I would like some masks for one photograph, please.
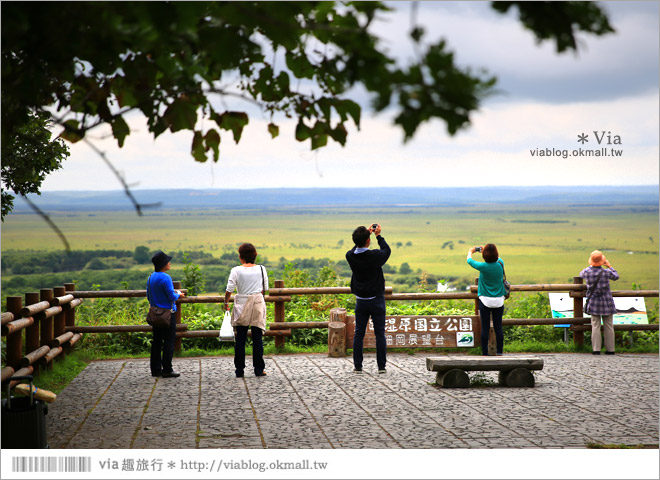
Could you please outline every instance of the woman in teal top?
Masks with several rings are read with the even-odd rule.
[[[505,294],[503,282],[504,268],[503,263],[499,256],[497,248],[494,244],[487,244],[483,246],[469,248],[466,262],[472,267],[480,272],[478,284],[479,308],[481,323],[481,341],[482,355],[488,355],[488,342],[490,326],[490,319],[492,314],[493,326],[496,337],[496,355],[503,355],[503,337],[502,322]],[[476,251],[481,251],[485,262],[474,261],[471,255]]]

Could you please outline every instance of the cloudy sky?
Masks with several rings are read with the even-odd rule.
[[[459,65],[485,69],[498,78],[498,94],[487,99],[472,119],[472,125],[451,138],[439,120],[424,124],[410,142],[404,145],[402,131],[392,126],[392,114],[363,112],[361,130],[350,129],[346,147],[332,144],[318,151],[310,151],[309,142],[301,143],[294,141],[295,121],[278,120],[281,135],[272,141],[266,129],[267,117],[254,113],[238,146],[228,136],[223,139],[219,163],[196,164],[190,155],[191,133],[163,134],[154,141],[148,133],[142,116],[130,118],[132,133],[121,150],[113,139],[99,139],[103,132],[94,131],[91,136],[134,188],[245,188],[278,187],[536,185],[621,185],[658,184],[659,134],[659,2],[601,2],[617,32],[603,37],[580,35],[580,52],[557,55],[553,42],[536,43],[534,36],[520,25],[512,12],[504,16],[493,11],[487,2],[422,2],[418,4],[417,20],[426,30],[425,42],[445,38]],[[71,155],[62,170],[50,176],[43,184],[43,190],[112,190],[122,188],[114,176],[86,144],[71,145]],[[411,3],[391,2],[396,11],[381,17],[374,30],[389,51],[404,63],[415,54],[408,36],[411,23]],[[620,150],[620,157],[572,157],[573,150],[606,147]],[[532,155],[537,149],[545,153],[548,149],[562,152],[551,156]],[[588,134],[588,143],[578,143],[578,135]],[[357,91],[355,100],[366,100]]]

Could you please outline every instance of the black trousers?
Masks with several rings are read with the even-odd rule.
[[[253,353],[253,366],[255,375],[260,376],[263,372],[265,368],[265,364],[263,356],[263,331],[258,327],[236,326],[235,351],[234,361],[236,376],[243,376],[245,368],[245,347],[249,327],[252,333]]]
[[[493,324],[496,340],[496,354],[501,355],[503,352],[503,333],[502,320],[504,307],[492,308],[486,307],[479,299],[479,308],[481,323],[481,336],[480,334],[482,355],[488,355],[488,345],[490,326],[490,320],[492,315]]]
[[[370,300],[366,300],[356,299],[355,314],[355,332],[353,344],[353,359],[355,368],[361,370],[363,366],[363,343],[368,325],[369,318],[372,319],[376,341],[376,345],[377,365],[379,370],[386,369],[386,347],[385,328],[386,306],[384,295],[380,295],[375,298]]]
[[[176,334],[176,324],[175,313],[172,313],[169,327],[153,329],[153,337],[151,346],[150,363],[151,375],[157,376],[163,373],[171,373],[173,370],[172,361],[174,350]]]

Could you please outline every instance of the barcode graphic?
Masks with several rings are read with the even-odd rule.
[[[91,457],[12,457],[12,472],[91,472]]]

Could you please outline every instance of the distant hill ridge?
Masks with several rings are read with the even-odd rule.
[[[640,186],[586,186],[564,187],[554,186],[532,187],[466,187],[444,188],[385,187],[381,188],[278,188],[256,189],[174,189],[134,190],[133,193],[138,202],[145,204],[161,202],[161,208],[197,208],[204,207],[259,208],[293,206],[396,206],[400,205],[449,206],[462,206],[487,203],[497,204],[502,203],[540,205],[608,205],[625,204],[658,205],[659,201],[658,186],[644,185]],[[121,210],[134,208],[122,190],[109,191],[50,191],[29,197],[40,207],[50,210]],[[15,212],[30,211],[26,203],[17,197],[15,204]]]

